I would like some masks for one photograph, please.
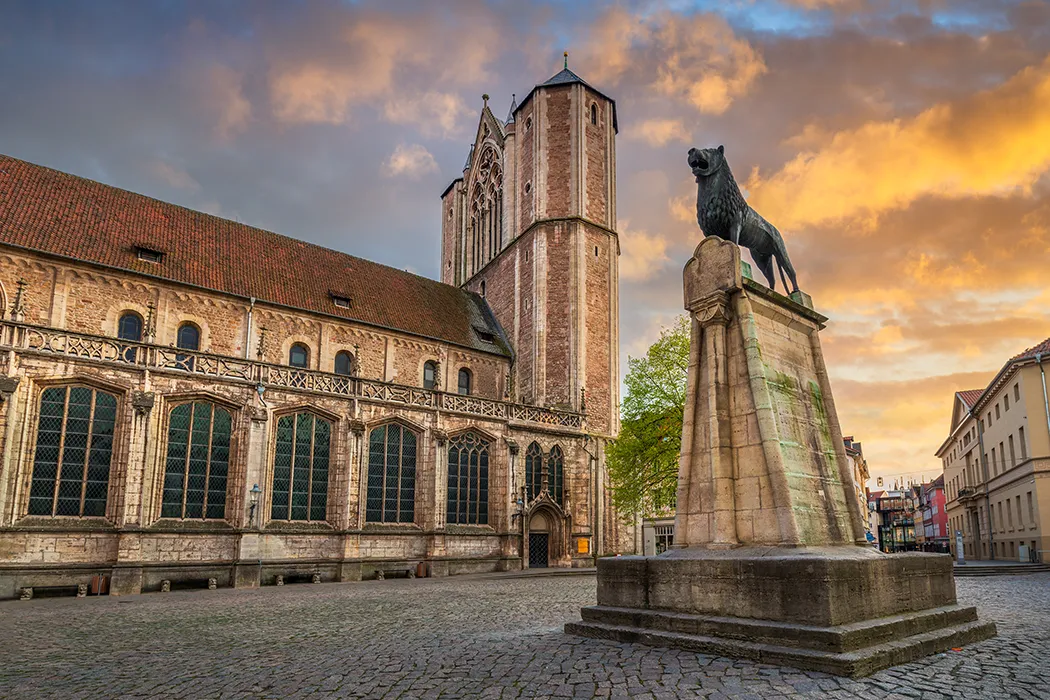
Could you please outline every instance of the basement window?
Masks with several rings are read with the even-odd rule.
[[[148,262],[155,263],[161,263],[163,258],[163,253],[154,249],[148,248],[141,246],[136,246],[135,249],[137,259]]]

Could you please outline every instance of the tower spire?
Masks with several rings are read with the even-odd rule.
[[[563,66],[564,69],[568,69],[567,60],[568,62],[568,56],[569,54],[567,50],[563,52],[563,57],[564,61]]]

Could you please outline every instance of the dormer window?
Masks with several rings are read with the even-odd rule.
[[[476,327],[472,328],[476,334],[481,341],[487,343],[492,344],[496,344],[497,340],[496,336],[492,333],[486,330]]]
[[[135,249],[137,259],[140,260],[152,263],[161,263],[163,258],[163,253],[154,249],[148,248],[141,246],[136,246]]]
[[[332,293],[330,296],[335,306],[342,308],[349,309],[351,305],[351,300],[349,297],[336,294]]]

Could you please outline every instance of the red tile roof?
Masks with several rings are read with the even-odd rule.
[[[1047,339],[1036,345],[1027,349],[1011,358],[1007,364],[1023,359],[1034,358],[1036,354],[1041,354],[1050,356],[1050,338]]]
[[[486,303],[478,295],[430,279],[305,242],[154,199],[0,154],[0,243],[85,261],[296,309],[323,313],[489,352],[508,354],[504,336]],[[152,263],[137,259],[139,246],[164,253],[160,263]],[[480,340],[474,327],[496,335],[498,346]],[[350,309],[335,307],[332,294],[351,299]]]
[[[972,408],[977,402],[984,390],[982,389],[977,389],[973,390],[965,390],[956,392],[959,397],[961,398],[968,408]]]

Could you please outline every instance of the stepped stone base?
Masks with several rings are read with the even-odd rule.
[[[995,623],[978,622],[975,608],[958,606],[949,556],[914,553],[889,556],[861,547],[802,548],[788,549],[769,547],[719,551],[688,549],[671,551],[659,557],[622,557],[598,561],[598,605],[582,609],[582,621],[565,625],[566,632],[584,636],[678,648],[856,677],[996,635]]]

